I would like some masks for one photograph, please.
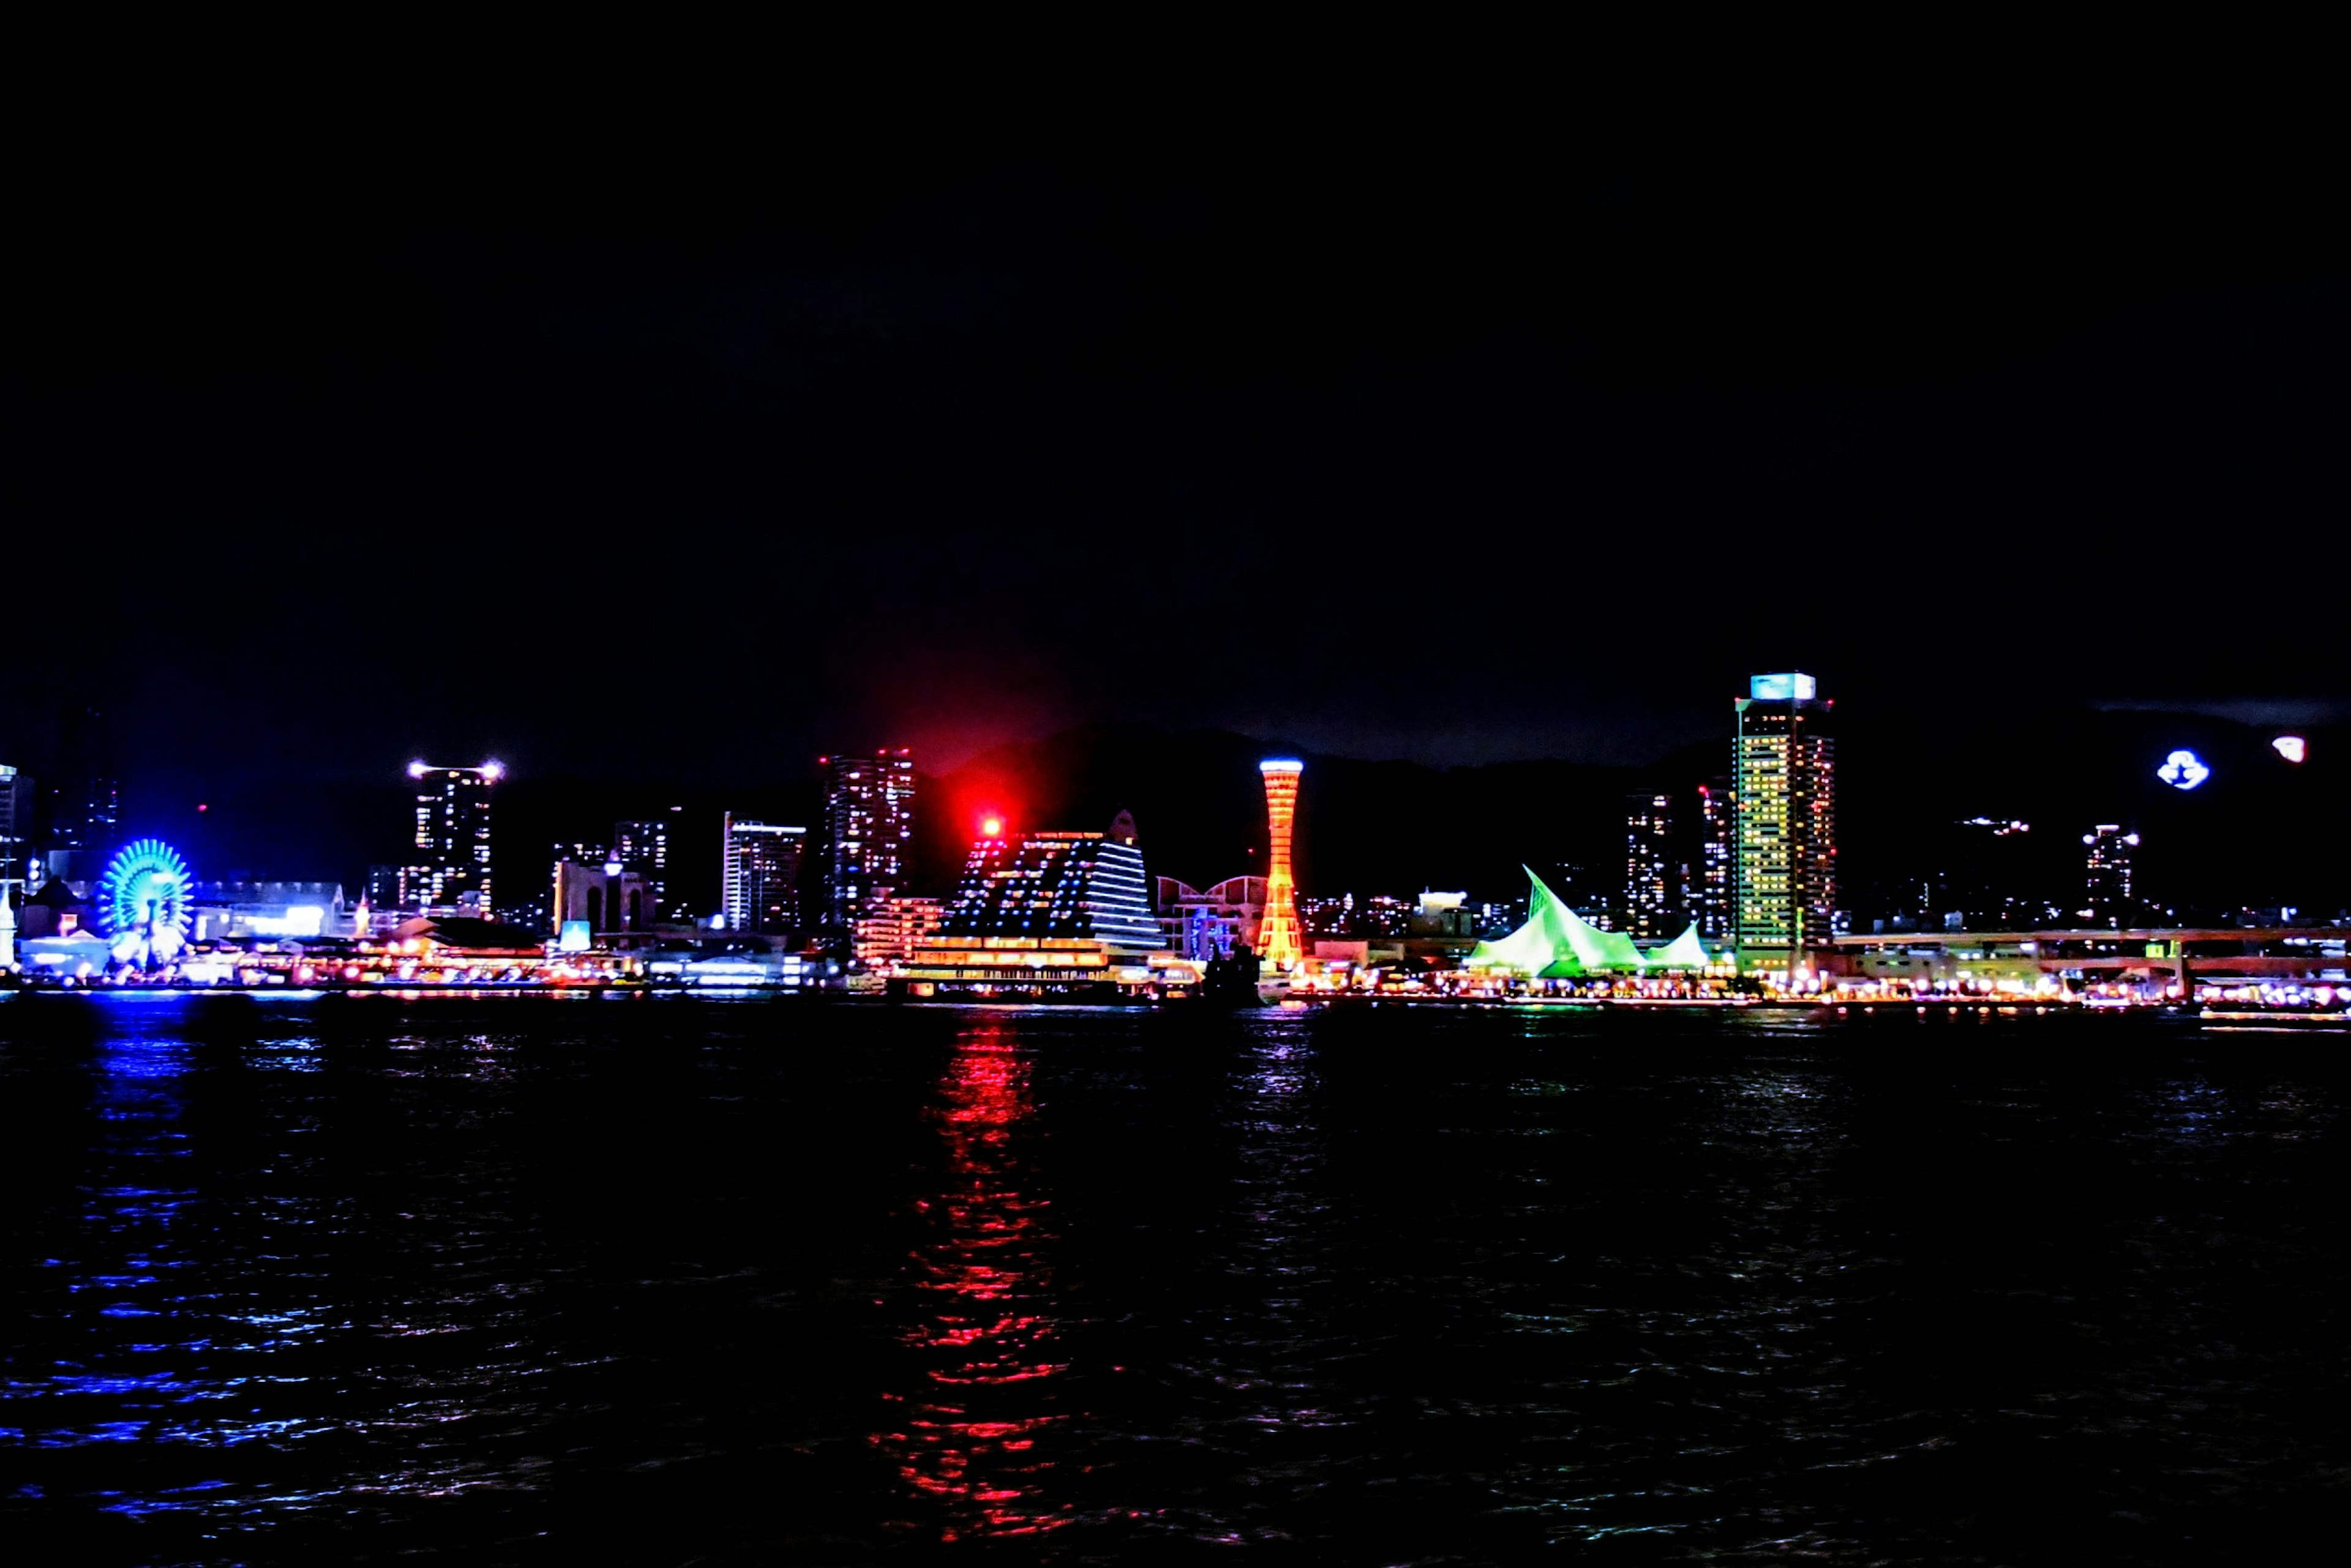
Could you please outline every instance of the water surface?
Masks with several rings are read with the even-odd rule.
[[[858,1563],[977,1556],[1015,1561],[2085,1563],[2258,1561],[2330,1524],[2347,1492],[2343,1038],[2216,1033],[2146,1017],[1937,1019],[1416,1011],[1238,1014],[538,999],[49,998],[0,1000],[0,1283],[8,1314],[0,1393],[0,1530],[69,1534],[85,1562]]]

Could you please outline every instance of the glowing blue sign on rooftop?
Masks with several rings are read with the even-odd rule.
[[[2180,790],[2192,790],[2210,777],[2211,770],[2192,750],[2179,749],[2169,753],[2164,763],[2157,771],[2158,778],[2163,782]]]
[[[1817,682],[1812,675],[1800,673],[1779,673],[1751,675],[1750,680],[1750,696],[1752,700],[1766,701],[1813,700],[1816,698]]]

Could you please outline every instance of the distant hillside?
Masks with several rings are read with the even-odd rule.
[[[1091,724],[1035,742],[998,747],[930,783],[920,819],[926,876],[935,884],[952,880],[983,812],[999,811],[1014,828],[1101,828],[1123,807],[1134,812],[1149,866],[1197,885],[1262,869],[1266,849],[1265,806],[1257,763],[1269,756],[1300,756],[1307,762],[1298,821],[1298,873],[1307,889],[1414,891],[1428,885],[1500,896],[1524,891],[1520,862],[1610,863],[1621,852],[1621,797],[1638,777],[1632,770],[1557,762],[1529,762],[1440,770],[1416,764],[1332,758],[1223,732],[1167,733],[1143,727]]]
[[[2148,896],[2191,910],[2287,904],[2330,913],[2351,903],[2351,731],[2311,727],[2309,760],[2294,768],[2269,747],[2276,731],[2199,716],[2045,708],[1998,694],[1937,694],[1905,712],[1839,711],[1840,902],[1864,913],[1903,900],[1905,884],[1934,871],[1951,821],[1980,815],[2031,821],[2032,873],[2068,895],[2080,885],[2081,833],[2095,822],[2118,821],[2144,834],[2140,884]],[[1303,756],[1298,849],[1301,885],[1311,891],[1414,892],[1426,885],[1502,898],[1524,891],[1520,866],[1583,868],[1567,892],[1578,902],[1614,896],[1622,877],[1624,795],[1636,788],[1687,789],[1729,769],[1731,716],[1726,704],[1722,737],[1635,769],[1541,760],[1453,768],[1331,757],[1238,735],[1096,724],[991,751],[921,786],[919,882],[935,891],[951,887],[983,810],[1000,811],[1015,828],[1101,828],[1123,807],[1135,813],[1151,868],[1200,885],[1261,867],[1267,845],[1258,761],[1274,755]],[[264,781],[196,803],[131,797],[125,832],[157,832],[182,845],[204,876],[340,877],[355,892],[366,863],[403,858],[412,801],[403,779],[360,787]],[[672,883],[692,906],[716,906],[722,810],[810,827],[810,906],[820,877],[820,786],[809,776],[720,792],[660,784],[518,775],[499,789],[496,873],[508,900],[544,887],[554,841],[604,839],[616,817],[679,807]],[[2210,782],[2189,795],[2161,786],[2153,772],[2168,749],[2192,747],[2215,768]]]
[[[2143,833],[2142,885],[2148,896],[2193,910],[2285,903],[2329,912],[2351,903],[2351,732],[2309,728],[2310,760],[2295,768],[2269,747],[2275,731],[2202,716],[2050,708],[1995,695],[1938,699],[1899,714],[1838,713],[1841,902],[1861,910],[1902,901],[1904,885],[1935,871],[1949,823],[1978,814],[2032,822],[2032,872],[2062,898],[2079,886],[2082,834],[2095,822],[2119,821]],[[1578,895],[1606,894],[1622,876],[1624,796],[1637,788],[1688,789],[1730,769],[1730,715],[1722,739],[1635,769],[1541,760],[1452,768],[1329,757],[1220,731],[1172,734],[1137,726],[1092,725],[989,752],[927,784],[920,821],[925,881],[949,885],[983,811],[1000,811],[1014,827],[1100,828],[1122,807],[1134,811],[1150,866],[1198,885],[1260,866],[1265,852],[1263,799],[1255,765],[1265,756],[1303,756],[1297,857],[1301,885],[1311,891],[1414,891],[1428,885],[1499,898],[1524,891],[1520,865],[1583,867]],[[2163,787],[2153,773],[2168,750],[2191,747],[2214,768],[2213,779],[2190,794]]]

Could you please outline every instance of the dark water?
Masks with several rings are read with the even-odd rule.
[[[1238,1016],[541,1000],[247,1004],[0,1000],[5,1364],[0,1396],[0,1542],[62,1542],[78,1562],[822,1563],[1021,1561],[2088,1563],[2283,1561],[2351,1501],[2351,1354],[2346,1347],[2346,1043],[2116,1017],[1949,1020],[1426,1013]]]

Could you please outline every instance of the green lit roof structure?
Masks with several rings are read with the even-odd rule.
[[[1530,869],[1529,920],[1507,936],[1477,944],[1466,962],[1471,969],[1506,969],[1540,978],[1578,978],[1602,975],[1704,968],[1708,961],[1694,924],[1668,945],[1644,955],[1628,935],[1601,931],[1576,915]]]

